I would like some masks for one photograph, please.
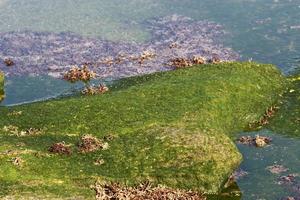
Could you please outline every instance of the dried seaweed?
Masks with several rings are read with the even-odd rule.
[[[72,154],[72,150],[71,150],[70,146],[67,145],[63,142],[58,142],[60,143],[56,143],[52,144],[48,150],[49,152],[57,154],[66,155],[70,155]]]
[[[4,63],[7,67],[11,67],[11,66],[15,65],[15,64],[12,59],[8,58],[6,58],[5,60],[4,58]]]
[[[82,94],[87,95],[92,95],[101,94],[105,93],[109,91],[109,88],[104,85],[105,84],[101,84],[97,86],[87,86],[82,90]]]
[[[82,136],[80,141],[78,145],[79,149],[80,152],[84,153],[93,152],[101,149],[104,150],[108,148],[109,146],[107,142],[103,142],[103,141],[91,135],[86,135]]]
[[[89,69],[87,65],[83,65],[82,67],[74,66],[67,72],[64,75],[64,79],[73,83],[77,81],[81,81],[85,83],[89,82],[90,80],[95,78],[96,77],[96,73],[95,73]]]
[[[160,186],[154,187],[148,182],[142,183],[136,187],[125,187],[115,183],[107,184],[101,182],[101,181],[97,181],[91,188],[95,190],[96,194],[96,199],[99,200],[156,200],[176,200],[174,199],[181,200],[205,200],[206,198],[202,195],[196,192],[179,190],[180,189],[173,189],[165,187]]]
[[[34,128],[30,128],[23,130],[19,130],[19,127],[12,125],[7,125],[9,126],[4,126],[2,130],[5,132],[10,133],[8,134],[19,136],[19,137],[28,136],[40,135],[42,132],[42,130],[40,129]]]
[[[272,138],[263,136],[256,135],[255,137],[249,136],[243,136],[238,139],[238,142],[242,144],[253,146],[259,147],[263,147],[270,144],[272,140]]]

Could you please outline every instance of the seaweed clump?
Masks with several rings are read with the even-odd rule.
[[[13,60],[9,58],[5,58],[7,59],[4,59],[4,64],[8,67],[10,67],[14,65],[15,64]]]
[[[109,88],[103,84],[101,84],[97,86],[89,86],[85,87],[82,91],[82,94],[86,95],[90,95],[101,94],[105,93],[110,90],[109,89]]]
[[[96,77],[96,73],[90,70],[89,69],[87,65],[85,65],[82,67],[74,66],[68,71],[64,74],[64,79],[68,81],[73,83],[79,81],[81,81],[85,83],[89,82],[92,79]]]
[[[174,67],[175,69],[179,69],[193,66],[194,65],[211,64],[217,64],[223,62],[221,59],[216,56],[213,57],[209,59],[208,60],[202,57],[198,56],[194,56],[191,58],[174,58],[169,60],[168,65]]]
[[[169,62],[169,65],[174,67],[175,69],[179,69],[189,67],[193,65],[193,64],[190,59],[184,58],[173,58],[175,59],[171,59]]]
[[[85,95],[89,95],[102,94],[108,91],[110,89],[103,84],[101,84],[97,86],[90,85],[90,81],[95,78],[96,78],[96,73],[90,70],[89,69],[87,64],[86,64],[81,67],[81,68],[77,66],[72,67],[71,69],[64,74],[64,79],[72,83],[74,83],[78,81],[82,81],[83,82],[85,86],[81,93]]]
[[[96,199],[99,200],[125,199],[142,200],[172,200],[176,199],[185,200],[205,200],[206,198],[202,195],[198,193],[190,191],[186,191],[159,186],[154,188],[149,182],[142,183],[136,187],[124,187],[119,184],[114,183],[110,184],[104,184],[97,180],[96,182],[91,188],[95,190],[96,194]]]
[[[10,133],[8,134],[19,136],[17,137],[28,136],[40,135],[42,132],[42,130],[41,129],[33,128],[29,128],[25,130],[19,130],[19,127],[11,125],[7,125],[9,126],[4,126],[2,130],[5,132]]]
[[[91,135],[84,135],[81,139],[78,145],[79,149],[80,152],[85,153],[97,151],[97,150],[102,149],[104,150],[108,148],[108,143],[102,141],[95,137]]]
[[[242,144],[251,145],[249,146],[263,147],[270,144],[272,140],[270,137],[266,137],[257,135],[255,137],[247,136],[243,136],[238,139],[238,142]]]
[[[60,143],[56,143],[52,144],[48,150],[49,152],[57,154],[66,155],[71,155],[72,153],[72,151],[69,145],[68,147],[65,143],[66,142],[58,142]]]

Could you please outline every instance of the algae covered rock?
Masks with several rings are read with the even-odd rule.
[[[22,138],[22,142],[26,143],[27,152],[39,152],[35,154],[28,153],[23,159],[27,166],[22,171],[16,170],[14,166],[7,162],[7,156],[0,157],[0,180],[4,180],[3,186],[6,190],[6,195],[11,195],[13,190],[19,194],[34,190],[38,193],[63,197],[71,197],[77,195],[90,198],[94,193],[88,187],[98,179],[107,182],[119,183],[126,186],[133,187],[148,180],[155,186],[162,185],[169,188],[198,191],[202,193],[218,193],[233,171],[237,169],[242,159],[240,154],[233,142],[234,133],[241,131],[251,122],[258,120],[268,107],[278,100],[279,96],[286,88],[286,81],[277,68],[272,65],[267,65],[249,62],[237,63],[231,62],[212,65],[201,65],[189,68],[124,79],[117,82],[110,87],[112,91],[105,95],[95,96],[78,96],[6,108],[0,107],[0,128],[11,125],[26,129],[32,127],[45,130],[43,134]],[[55,143],[63,141],[75,148],[82,134],[88,134],[99,139],[114,135],[110,140],[105,140],[110,147],[104,151],[93,151],[84,154],[76,151],[70,156],[64,156],[57,154],[47,154],[48,147]],[[16,136],[7,134],[0,129],[0,145],[14,149],[19,147],[14,144],[20,139]],[[18,117],[10,115],[14,110],[24,113]],[[33,180],[39,180],[39,186],[33,184]]]

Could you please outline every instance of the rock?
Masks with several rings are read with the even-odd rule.
[[[290,169],[283,167],[285,166],[279,165],[272,165],[274,166],[270,166],[265,169],[269,170],[272,174],[279,174],[287,171]]]

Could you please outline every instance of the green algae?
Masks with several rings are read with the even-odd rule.
[[[133,185],[143,181],[148,180],[155,184],[161,184],[176,188],[189,189],[207,193],[218,193],[229,176],[239,165],[242,159],[239,152],[230,138],[235,138],[234,133],[241,131],[251,122],[260,118],[266,108],[276,102],[288,84],[277,68],[271,65],[244,62],[242,63],[229,63],[214,65],[204,65],[191,68],[136,77],[121,80],[114,85],[109,93],[98,96],[83,96],[60,99],[7,108],[0,108],[0,128],[11,124],[22,129],[35,128],[41,128],[45,132],[36,136],[18,137],[0,130],[0,146],[6,145],[8,150],[14,150],[16,154],[1,154],[0,159],[1,164],[0,171],[1,196],[12,196],[16,194],[29,194],[34,191],[35,195],[47,196],[52,195],[59,198],[81,196],[92,199],[93,193],[88,187],[98,178],[108,181],[118,182],[128,185]],[[85,134],[91,134],[100,138],[110,135],[115,136],[109,142],[109,149],[87,154],[77,153],[77,144],[80,137]],[[70,145],[74,153],[70,156],[61,156],[50,154],[47,150],[52,143],[62,141]],[[20,156],[24,161],[24,166],[18,167],[7,161],[15,156]],[[22,111],[21,116],[13,116],[7,115],[13,111]],[[100,166],[93,163],[100,158],[105,162]]]
[[[269,128],[275,132],[278,133],[288,136],[293,137],[300,137],[300,83],[300,77],[298,74],[297,76],[293,76],[289,79],[291,83],[290,89],[284,94],[284,98],[283,98],[281,107],[276,116],[272,119],[268,128]]]

